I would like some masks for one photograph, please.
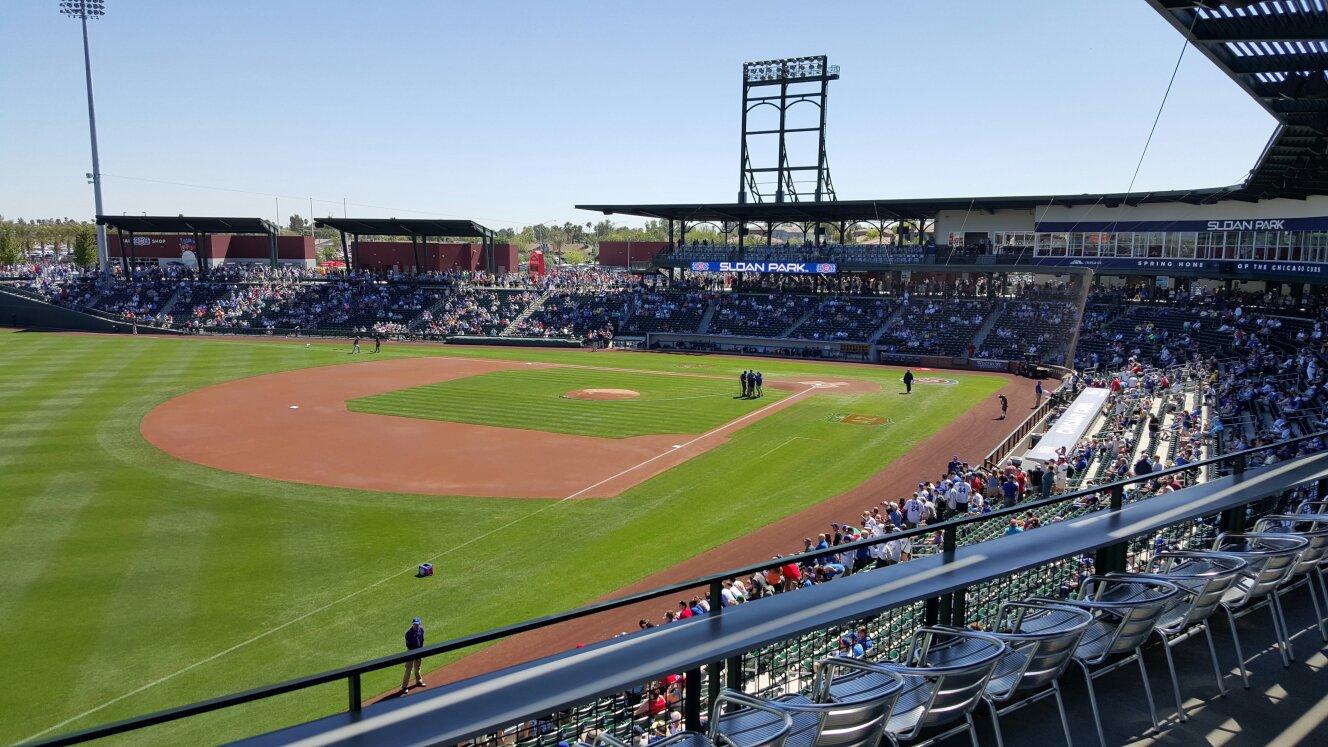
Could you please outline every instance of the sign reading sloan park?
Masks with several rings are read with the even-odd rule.
[[[694,272],[771,273],[794,274],[836,274],[838,265],[832,263],[769,262],[757,261],[733,261],[711,262],[698,261],[689,263],[688,268]]]

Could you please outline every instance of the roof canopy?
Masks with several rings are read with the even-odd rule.
[[[134,233],[194,233],[217,234],[251,234],[274,235],[278,233],[277,227],[269,221],[259,218],[195,216],[97,215],[96,222],[109,228]]]
[[[1170,23],[1280,123],[1243,187],[1253,198],[1296,197],[1328,193],[1328,10],[1317,0],[1147,0]]]
[[[458,237],[492,238],[493,231],[473,221],[467,220],[348,218],[339,218],[329,217],[315,220],[316,227],[327,227],[355,235]]]
[[[848,222],[872,222],[931,218],[940,210],[988,210],[1100,204],[1106,207],[1162,202],[1201,204],[1237,197],[1238,187],[1157,192],[1032,196],[862,200],[822,202],[671,204],[637,205],[576,205],[580,209],[668,220],[759,223]]]

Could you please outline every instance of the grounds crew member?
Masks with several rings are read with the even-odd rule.
[[[425,640],[425,630],[419,617],[415,617],[405,634],[405,641],[407,650],[415,650],[423,647]],[[423,687],[427,684],[421,678],[421,665],[422,659],[418,658],[406,662],[400,694],[405,694],[408,690],[409,680],[413,670],[417,687]]]
[[[906,371],[903,377],[903,382],[906,388],[906,393],[911,393],[911,388],[914,380],[914,376],[910,369]]]

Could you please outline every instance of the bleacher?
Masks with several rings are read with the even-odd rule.
[[[1071,303],[1060,301],[1007,301],[1002,306],[991,330],[977,351],[978,357],[1006,360],[1033,360],[1060,365],[1065,362],[1065,354],[1078,322]]]
[[[811,296],[788,294],[765,294],[729,293],[719,295],[718,306],[707,330],[709,334],[764,337],[779,337],[818,303],[818,298]]]
[[[693,333],[697,331],[706,311],[708,304],[703,293],[692,290],[644,290],[631,313],[624,321],[620,329],[620,334],[637,335],[658,332]]]
[[[900,314],[891,321],[877,343],[889,352],[956,356],[965,355],[976,334],[993,311],[995,302],[984,299],[929,297],[913,297],[908,300]]]
[[[900,308],[900,303],[897,299],[880,297],[832,297],[821,301],[806,320],[792,331],[791,337],[804,339],[866,342],[883,323]]]

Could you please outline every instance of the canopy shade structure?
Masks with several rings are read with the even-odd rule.
[[[1256,199],[1280,197],[1301,198],[1328,192],[1328,10],[1320,0],[1146,0],[1155,9],[1274,118],[1279,125],[1243,186],[1245,191]]]
[[[259,218],[194,216],[97,215],[96,222],[109,228],[134,233],[164,233],[251,234],[274,235],[278,233],[277,227],[269,221]]]
[[[1239,186],[1222,188],[1129,193],[992,197],[915,198],[867,200],[842,200],[830,202],[742,203],[703,203],[632,205],[576,205],[579,209],[660,219],[694,222],[793,223],[810,222],[830,223],[930,218],[941,210],[966,210],[1027,209],[1040,207],[1100,204],[1108,207],[1163,202],[1202,204],[1239,197]]]
[[[96,215],[96,223],[119,232],[120,238],[122,268],[128,276],[132,241],[126,242],[124,236],[139,233],[191,234],[195,237],[195,247],[203,252],[204,243],[197,240],[204,235],[219,234],[264,235],[269,238],[270,262],[274,268],[277,264],[277,238],[280,228],[265,219],[247,217],[114,215]],[[199,274],[206,275],[210,257],[199,255]]]
[[[426,245],[430,237],[480,238],[484,248],[486,270],[491,273],[496,271],[496,259],[494,253],[494,231],[471,220],[372,218],[342,218],[329,217],[314,220],[317,228],[331,228],[338,231],[340,235],[344,261],[348,272],[353,268],[352,258],[347,241],[347,234],[351,235],[357,245],[360,236],[402,236],[410,238],[416,271],[421,270],[420,245]]]

